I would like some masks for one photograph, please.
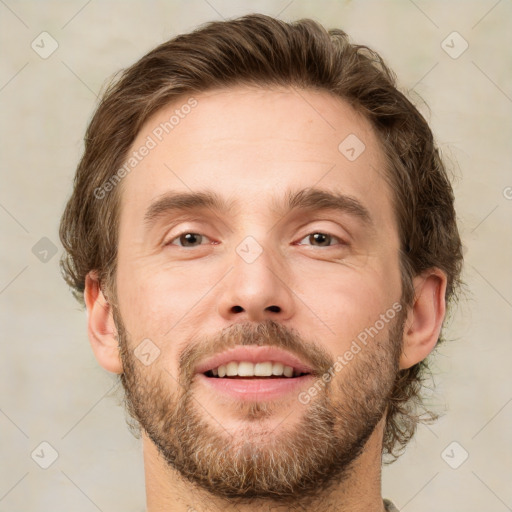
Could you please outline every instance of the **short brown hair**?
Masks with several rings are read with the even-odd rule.
[[[210,22],[190,33],[179,36],[158,46],[120,74],[108,87],[89,125],[85,138],[85,150],[76,172],[73,192],[61,219],[60,237],[66,252],[61,261],[64,277],[82,304],[86,274],[95,269],[104,286],[115,294],[119,199],[120,187],[116,187],[101,200],[94,193],[121,168],[132,144],[145,121],[158,110],[185,95],[238,85],[281,86],[325,91],[346,101],[369,120],[378,136],[388,163],[385,175],[391,187],[401,243],[402,301],[409,306],[413,299],[412,278],[430,268],[440,268],[447,276],[446,303],[456,297],[462,263],[462,247],[456,223],[453,191],[428,124],[412,103],[397,89],[395,77],[379,55],[367,47],[350,43],[346,33],[338,29],[327,30],[310,18],[288,23],[258,13],[222,22]],[[423,361],[399,373],[389,404],[384,442],[384,452],[396,456],[411,438],[420,419],[414,410],[421,404],[420,389],[427,362]]]

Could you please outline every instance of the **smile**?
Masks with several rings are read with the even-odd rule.
[[[269,378],[279,378],[283,376],[287,378],[297,377],[308,374],[297,369],[279,362],[274,362],[270,361],[254,363],[246,361],[239,362],[237,361],[231,361],[226,364],[223,364],[206,372],[205,375],[209,377],[230,378],[264,377]]]

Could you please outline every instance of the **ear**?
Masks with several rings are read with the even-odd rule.
[[[112,309],[105,298],[103,292],[101,291],[99,281],[96,273],[93,271],[86,276],[85,284],[84,297],[88,314],[88,334],[90,343],[95,356],[100,365],[109,372],[119,374],[123,372],[122,364],[119,352],[115,326],[112,313]]]
[[[440,269],[433,268],[413,279],[415,294],[413,305],[410,307],[404,327],[402,354],[400,358],[400,369],[406,369],[426,358],[434,348],[438,340],[446,311],[445,296],[447,277]]]

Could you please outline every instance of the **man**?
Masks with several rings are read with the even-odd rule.
[[[382,455],[396,458],[410,439],[420,418],[420,383],[426,359],[439,340],[447,305],[457,291],[462,259],[451,188],[428,125],[412,104],[396,89],[393,76],[376,52],[351,44],[342,30],[327,31],[311,19],[289,24],[260,14],[211,24],[160,45],[127,70],[107,90],[89,126],[73,192],[61,221],[61,238],[68,255],[63,261],[64,276],[88,309],[88,335],[99,365],[121,377],[128,410],[143,439],[148,511],[370,511],[397,510],[380,493]]]

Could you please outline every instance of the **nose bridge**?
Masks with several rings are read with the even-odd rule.
[[[233,321],[235,316],[246,321],[259,321],[272,318],[284,320],[293,314],[293,295],[289,287],[285,282],[287,273],[284,269],[278,252],[269,247],[271,236],[267,236],[263,233],[259,237],[262,243],[255,236],[249,235],[242,240],[235,249],[235,254],[233,260],[233,269],[229,274],[224,286],[219,304],[220,314]]]

